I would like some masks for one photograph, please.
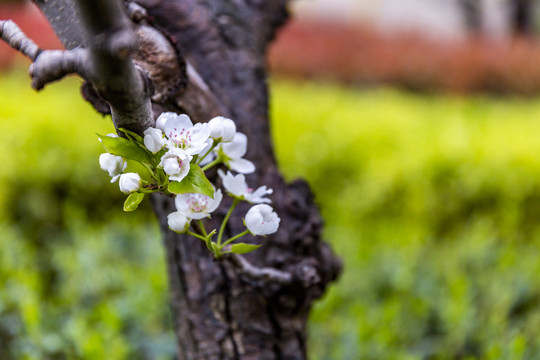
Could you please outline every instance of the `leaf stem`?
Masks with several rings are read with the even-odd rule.
[[[216,165],[220,164],[222,161],[220,157],[218,157],[213,161],[203,167],[202,168],[203,171],[205,171]]]
[[[238,234],[224,242],[221,246],[220,244],[220,250],[224,248],[225,246],[242,237],[250,233],[249,230],[245,229],[247,230],[243,232]]]
[[[188,230],[187,233],[188,234],[197,238],[201,240],[206,243],[207,242],[207,238],[202,236],[202,235],[197,234],[192,232]]]
[[[239,202],[241,200],[239,200],[235,198],[232,204],[221,225],[218,235],[217,244],[220,249],[221,247],[221,243],[224,230],[229,219],[234,209]]]
[[[159,179],[150,165],[144,162],[139,162],[149,173],[153,178],[159,182]]]
[[[201,219],[198,220],[198,225],[202,234],[206,239],[208,236],[208,235],[205,228],[203,223]]]
[[[215,140],[214,140],[212,145],[208,151],[201,157],[198,158],[196,163],[197,165],[201,163],[204,158],[217,146],[219,142]]]

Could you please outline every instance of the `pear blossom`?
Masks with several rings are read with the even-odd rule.
[[[240,173],[247,174],[252,173],[256,170],[254,164],[250,161],[242,158],[245,154],[247,150],[247,136],[241,132],[237,132],[234,136],[231,142],[225,143],[220,144],[220,149],[217,151],[221,153],[224,162],[230,169]]]
[[[274,233],[278,230],[280,219],[278,215],[274,212],[271,206],[264,204],[260,204],[254,206],[250,208],[246,215],[245,220],[245,224],[249,231],[254,235],[266,235]]]
[[[165,126],[166,122],[170,119],[175,118],[179,115],[173,112],[162,112],[158,117],[156,121],[156,128],[160,130],[164,131]]]
[[[155,154],[161,150],[165,145],[165,140],[163,136],[163,132],[159,129],[150,127],[144,131],[144,144],[146,148],[150,151]]]
[[[263,197],[267,195],[272,194],[273,190],[266,187],[267,186],[262,186],[254,190],[247,185],[244,174],[239,174],[235,176],[229,171],[226,174],[219,168],[218,173],[222,180],[225,190],[236,198],[247,201],[251,203],[269,203],[272,201],[270,199]]]
[[[217,116],[210,120],[208,124],[211,130],[210,137],[216,140],[220,140],[224,142],[228,142],[232,141],[235,135],[236,131],[236,126],[233,120],[226,118],[222,116]]]
[[[99,162],[101,169],[109,173],[112,178],[111,183],[115,182],[120,176],[125,169],[127,164],[123,158],[119,156],[114,155],[107,153],[102,153],[99,158]]]
[[[125,173],[120,176],[119,184],[120,190],[124,193],[128,194],[133,192],[139,189],[141,184],[141,177],[136,173]]]
[[[214,198],[201,194],[189,193],[177,195],[175,199],[175,204],[178,211],[190,219],[201,219],[210,216],[210,214],[217,209],[222,199],[222,194],[220,189],[214,191]]]
[[[168,225],[170,229],[178,233],[183,233],[187,231],[189,227],[190,220],[182,213],[178,211],[171,213],[167,216],[168,221]]]
[[[169,179],[173,181],[182,181],[189,172],[190,168],[190,163],[193,157],[182,150],[177,148],[173,148],[166,152],[162,157],[160,162],[158,166],[162,168],[169,175]]]
[[[175,117],[169,115],[163,125],[165,134],[169,140],[168,148],[176,147],[183,150],[190,155],[198,155],[207,145],[207,139],[209,138],[211,131],[208,124],[197,124],[194,126],[189,116],[182,114]]]

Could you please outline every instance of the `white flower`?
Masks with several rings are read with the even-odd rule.
[[[214,192],[214,199],[206,195],[189,193],[185,194],[177,195],[175,199],[175,204],[178,211],[190,219],[201,219],[208,216],[217,209],[222,199],[222,193],[219,189]]]
[[[221,152],[224,157],[224,162],[230,169],[243,174],[253,173],[255,170],[254,164],[250,161],[242,158],[245,154],[247,150],[247,137],[244,133],[237,132],[231,142],[221,144],[220,147]]]
[[[270,199],[264,197],[265,195],[272,194],[273,190],[269,189],[265,186],[260,187],[254,191],[250,188],[248,186],[246,182],[244,174],[239,174],[234,176],[228,171],[226,175],[221,169],[217,171],[222,180],[225,190],[231,194],[235,197],[240,199],[245,200],[251,203],[271,203]]]
[[[185,176],[189,173],[192,156],[189,155],[182,150],[177,148],[172,148],[166,153],[162,156],[159,166],[169,175],[169,179],[173,181],[182,181]]]
[[[165,140],[163,136],[163,132],[159,129],[154,128],[150,127],[144,131],[144,144],[146,148],[150,151],[155,154],[161,150],[165,145]]]
[[[125,173],[120,176],[119,184],[120,190],[124,193],[128,194],[133,192],[139,189],[140,188],[141,180],[140,176],[136,173]]]
[[[170,213],[167,217],[168,221],[168,225],[170,229],[178,233],[183,233],[187,231],[189,227],[189,220],[185,215],[180,212],[176,211],[177,212]]]
[[[116,181],[121,174],[123,172],[127,165],[123,158],[119,156],[114,155],[107,153],[102,153],[99,158],[99,162],[101,169],[109,173],[112,178],[111,183]]]
[[[276,232],[279,226],[280,220],[278,216],[273,210],[271,206],[264,204],[260,204],[254,206],[250,208],[246,215],[245,220],[245,224],[249,231],[254,235],[266,235],[271,234]]]
[[[172,112],[164,112],[159,115],[156,121],[156,128],[160,130],[164,131],[165,126],[166,122],[170,119],[175,118],[178,116],[176,113]]]
[[[235,135],[236,131],[236,126],[234,122],[230,119],[221,116],[217,116],[210,120],[208,124],[211,130],[210,137],[217,140],[220,139],[224,142],[228,142],[232,141]]]
[[[207,145],[206,140],[209,138],[211,130],[208,124],[199,124],[193,125],[189,116],[182,114],[175,117],[169,116],[164,123],[164,132],[169,140],[169,149],[175,147],[183,150],[190,155],[198,155]]]

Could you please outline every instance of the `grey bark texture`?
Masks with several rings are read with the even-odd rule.
[[[287,185],[278,171],[273,151],[268,121],[268,97],[266,55],[267,49],[277,30],[287,19],[287,0],[145,0],[124,3],[129,19],[115,1],[99,0],[78,0],[75,7],[70,0],[35,0],[67,48],[89,50],[90,75],[80,74],[87,81],[82,93],[101,113],[111,113],[115,124],[140,133],[153,122],[147,112],[151,100],[154,120],[163,110],[187,113],[194,122],[207,121],[217,115],[229,116],[249,138],[247,158],[256,164],[258,172],[246,178],[253,188],[265,184],[274,189],[272,204],[282,220],[278,233],[262,239],[247,238],[245,242],[262,243],[261,249],[244,256],[230,256],[216,261],[198,239],[175,234],[167,228],[167,215],[175,210],[173,198],[157,195],[151,200],[160,223],[165,243],[179,359],[306,359],[306,322],[313,301],[321,296],[329,282],[336,279],[342,264],[321,239],[322,222],[308,185],[302,179]],[[226,229],[229,235],[243,232],[242,217],[250,206],[240,204]],[[212,217],[214,224],[223,218],[230,203],[225,202]]]

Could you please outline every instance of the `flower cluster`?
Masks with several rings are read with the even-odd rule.
[[[124,129],[120,129],[126,137],[120,137],[114,134],[99,137],[107,153],[101,154],[99,161],[100,167],[111,176],[111,182],[119,181],[120,190],[129,195],[124,204],[124,211],[134,211],[148,193],[159,192],[175,197],[176,211],[168,215],[168,224],[170,229],[178,233],[187,233],[204,241],[209,250],[217,257],[229,252],[246,253],[255,250],[259,245],[240,243],[232,243],[247,234],[258,235],[266,235],[274,233],[278,230],[280,219],[269,204],[271,200],[265,196],[272,194],[272,190],[262,186],[254,190],[248,186],[244,174],[253,173],[256,169],[253,163],[243,157],[247,150],[247,135],[236,131],[236,124],[231,120],[221,116],[213,118],[207,123],[193,124],[188,115],[168,112],[160,114],[156,122],[156,128],[147,128],[143,137]],[[219,229],[216,242],[212,239],[218,230],[207,232],[202,220],[209,217],[219,206],[223,197],[223,192],[207,179],[205,172],[211,168],[220,165],[228,168],[227,172],[218,169],[225,193],[233,198],[232,204]],[[249,209],[244,218],[246,231],[223,240],[224,230],[230,216],[237,205],[241,200],[255,205]],[[191,230],[194,221],[197,225],[196,230]]]

